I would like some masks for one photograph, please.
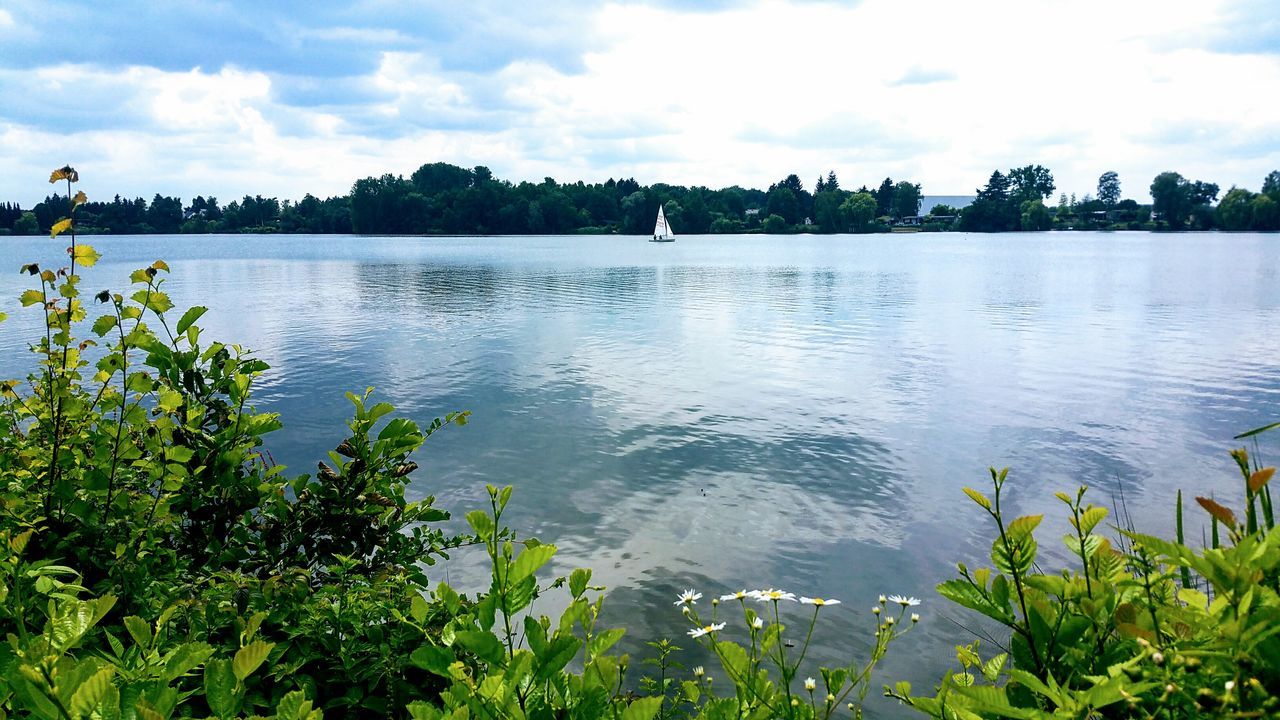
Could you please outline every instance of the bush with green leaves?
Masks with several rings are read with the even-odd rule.
[[[971,569],[960,563],[960,577],[937,586],[941,595],[1008,628],[1007,651],[983,661],[977,643],[957,648],[961,671],[946,675],[933,697],[913,696],[910,683],[899,683],[885,692],[938,718],[1091,718],[1275,717],[1280,711],[1280,530],[1275,526],[1268,483],[1275,469],[1252,466],[1243,448],[1232,453],[1244,480],[1244,521],[1212,498],[1196,498],[1211,515],[1212,543],[1198,550],[1184,543],[1181,494],[1177,503],[1177,540],[1171,541],[1119,527],[1118,548],[1098,532],[1109,511],[1085,503],[1085,487],[1074,495],[1056,494],[1068,509],[1072,531],[1063,539],[1080,564],[1056,573],[1042,573],[1037,564],[1039,514],[1007,520],[1001,505],[1008,470],[991,471],[993,492],[990,496],[966,487],[964,492],[992,518],[997,533],[990,552],[994,568]]]
[[[349,433],[314,476],[287,477],[262,446],[263,437],[281,426],[277,415],[254,410],[250,394],[267,365],[240,346],[206,340],[198,323],[205,307],[178,312],[163,287],[169,266],[159,260],[131,274],[132,290],[85,296],[79,272],[100,259],[94,248],[76,242],[74,214],[87,198],[71,191],[79,173],[67,166],[52,173],[51,182],[65,182],[69,216],[53,226],[52,237],[70,238],[67,266],[51,270],[32,263],[21,268],[40,284],[22,295],[22,305],[42,313],[44,332],[32,346],[37,368],[25,381],[0,381],[0,535],[21,547],[22,562],[74,574],[76,591],[54,603],[107,603],[80,639],[51,656],[55,667],[109,657],[116,648],[111,639],[163,617],[168,632],[212,648],[204,672],[242,651],[246,632],[271,646],[266,670],[243,678],[243,709],[180,691],[177,704],[160,703],[161,714],[211,711],[218,716],[273,708],[299,688],[318,706],[348,714],[377,713],[432,694],[440,685],[408,660],[423,634],[405,624],[402,612],[428,587],[423,568],[470,539],[445,535],[437,524],[448,517],[429,497],[412,502],[404,492],[416,464],[409,458],[431,434],[447,425],[465,425],[468,413],[452,413],[422,429],[410,420],[389,417],[392,406],[349,393],[354,409]],[[27,631],[62,609],[21,600],[48,590],[49,578],[27,570],[11,575],[0,606],[0,632],[15,640],[0,655],[0,669],[7,678],[19,670]],[[14,696],[0,697],[0,711],[10,709]],[[125,716],[137,712],[125,694]]]

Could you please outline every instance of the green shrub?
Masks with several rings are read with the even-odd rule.
[[[1158,718],[1275,716],[1280,692],[1280,533],[1274,523],[1268,483],[1275,469],[1251,467],[1244,449],[1232,453],[1244,477],[1245,519],[1240,522],[1233,512],[1210,498],[1196,498],[1212,517],[1212,546],[1196,550],[1183,543],[1181,496],[1177,508],[1178,541],[1169,541],[1121,528],[1120,549],[1096,533],[1108,510],[1084,503],[1085,487],[1074,496],[1056,495],[1067,506],[1073,532],[1063,538],[1080,565],[1048,575],[1037,568],[1039,514],[1007,520],[1000,509],[1007,471],[991,471],[994,493],[990,497],[967,487],[964,492],[992,517],[997,532],[990,555],[995,569],[959,567],[961,577],[938,585],[941,595],[1008,628],[1010,653],[983,660],[978,653],[978,643],[957,649],[961,671],[946,675],[933,698],[912,696],[909,683],[901,683],[885,692],[935,717],[1087,718],[1101,712],[1108,717]]]

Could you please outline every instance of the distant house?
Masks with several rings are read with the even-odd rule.
[[[753,218],[757,218],[761,212],[761,208],[750,208],[745,210],[745,215],[748,219]]]

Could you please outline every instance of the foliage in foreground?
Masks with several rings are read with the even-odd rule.
[[[1084,502],[1085,487],[1072,496],[1060,492],[1072,530],[1063,540],[1080,565],[1049,574],[1037,568],[1039,514],[1008,520],[1000,508],[1008,470],[991,471],[993,492],[990,496],[966,487],[965,493],[991,517],[997,533],[991,549],[992,568],[971,569],[960,563],[960,577],[937,586],[941,595],[1008,629],[1008,651],[983,659],[977,642],[957,649],[961,671],[947,675],[933,697],[912,697],[909,683],[901,683],[886,692],[937,718],[1086,718],[1102,712],[1108,717],[1158,718],[1275,716],[1280,706],[1280,530],[1276,527],[1268,484],[1275,469],[1252,467],[1245,450],[1232,452],[1244,480],[1244,521],[1212,498],[1196,498],[1212,518],[1212,543],[1204,549],[1191,548],[1182,539],[1182,501],[1179,493],[1177,513],[1178,540],[1173,542],[1125,529],[1120,531],[1120,548],[1097,532],[1109,511]]]

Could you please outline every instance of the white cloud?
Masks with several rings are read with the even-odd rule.
[[[9,28],[14,26],[15,22],[10,12],[0,7],[0,29]]]
[[[504,179],[589,180],[633,176],[644,182],[765,186],[794,171],[807,181],[834,167],[845,186],[876,182],[887,175],[923,182],[927,194],[966,193],[983,184],[993,169],[1038,162],[1052,169],[1063,192],[1089,193],[1103,170],[1118,170],[1128,195],[1142,198],[1152,176],[1169,168],[1208,181],[1252,187],[1280,163],[1280,105],[1258,89],[1280,86],[1280,62],[1275,55],[1214,53],[1189,40],[1224,16],[1227,0],[1085,1],[1066,7],[1052,0],[998,0],[976,7],[957,3],[868,0],[853,6],[766,1],[730,10],[694,13],[632,4],[603,6],[591,18],[592,50],[572,72],[536,59],[517,60],[492,73],[454,70],[427,52],[384,52],[375,71],[360,82],[371,90],[367,102],[297,107],[281,89],[294,79],[231,67],[168,72],[148,67],[66,66],[0,73],[5,96],[41,92],[50,98],[23,116],[0,108],[0,151],[21,171],[83,157],[101,165],[81,169],[137,194],[328,194],[344,193],[358,176],[409,172],[425,161],[488,165]],[[37,199],[25,175],[9,172],[0,182],[0,198]],[[368,41],[369,30],[338,27],[307,30],[319,37]],[[64,105],[80,112],[56,128],[37,119]]]

